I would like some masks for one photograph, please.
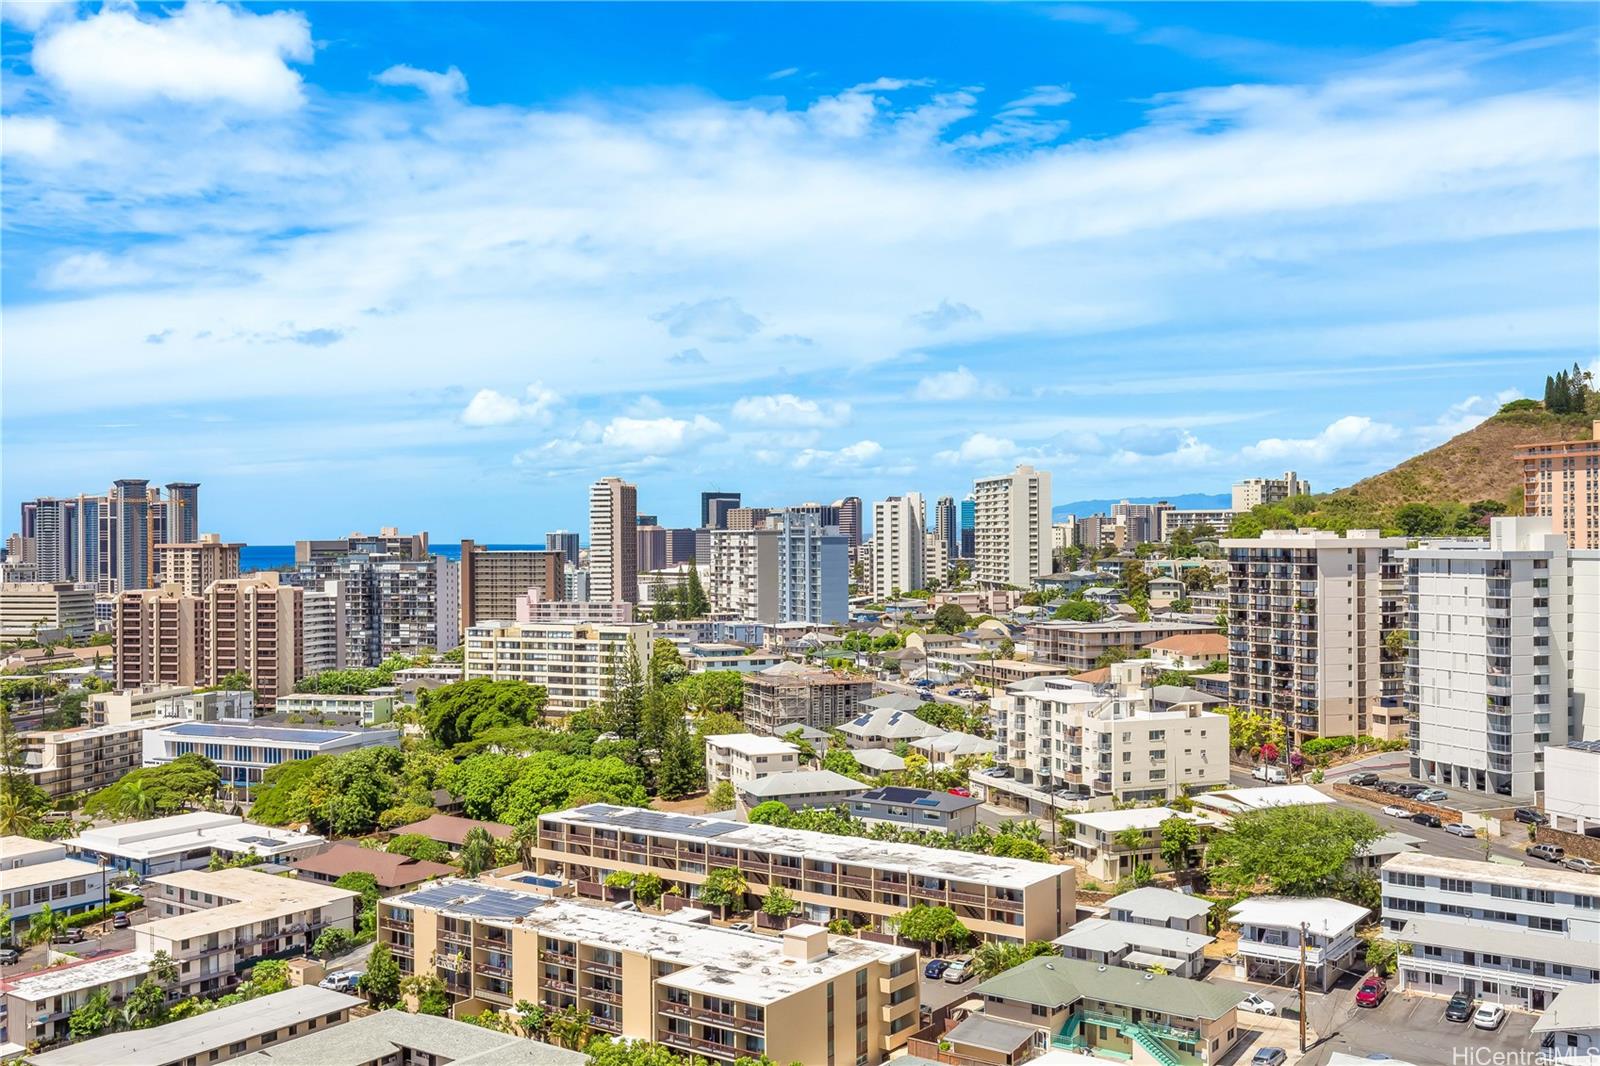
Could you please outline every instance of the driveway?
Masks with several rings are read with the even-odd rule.
[[[1392,993],[1375,1009],[1354,1008],[1352,1001],[1340,1014],[1336,1030],[1320,1041],[1305,1058],[1306,1066],[1324,1066],[1335,1051],[1361,1057],[1380,1052],[1396,1059],[1422,1064],[1475,1063],[1532,1061],[1531,1054],[1537,1043],[1531,1035],[1533,1015],[1512,1012],[1497,1032],[1479,1030],[1466,1023],[1450,1023],[1443,1018],[1447,1000],[1441,997]]]
[[[925,976],[919,976],[920,993],[922,1006],[928,1009],[936,1009],[950,1003],[955,1003],[971,997],[979,982],[975,977],[959,984],[952,984],[939,980],[930,979]],[[930,960],[925,956],[920,961],[923,966]]]

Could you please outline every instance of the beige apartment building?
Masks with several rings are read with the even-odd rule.
[[[1051,517],[1051,474],[1020,464],[1011,474],[976,480],[974,488],[974,579],[983,587],[1009,586],[1029,590],[1037,579],[1053,573]]]
[[[1229,559],[1230,701],[1239,706],[1269,710],[1285,722],[1293,746],[1317,736],[1371,735],[1394,740],[1405,735],[1404,658],[1385,654],[1385,636],[1406,627],[1404,562],[1396,554],[1407,547],[1406,537],[1385,537],[1372,530],[1352,530],[1342,536],[1333,532],[1268,530],[1256,539],[1225,539],[1219,542]]]
[[[30,780],[55,799],[79,792],[106,788],[143,763],[143,731],[160,724],[159,719],[58,730],[38,730],[17,733],[24,769]]]
[[[696,899],[709,870],[725,867],[741,870],[753,898],[765,895],[770,886],[782,886],[800,905],[804,920],[821,923],[847,917],[858,926],[888,932],[891,918],[917,903],[950,907],[977,938],[1020,942],[1055,938],[1073,922],[1076,893],[1072,867],[703,817],[662,813],[598,804],[540,816],[537,856],[539,870],[574,880],[594,891],[612,871],[655,872],[688,899]]]
[[[84,637],[95,630],[95,595],[92,588],[59,582],[8,582],[0,585],[0,641],[28,640],[53,630],[63,631],[74,637]]]
[[[251,960],[310,947],[324,929],[336,927],[354,932],[360,894],[312,882],[271,875],[244,867],[218,870],[187,870],[149,878],[156,891],[145,896],[151,921],[134,927],[135,950],[146,952],[166,951],[180,968],[177,996],[224,994],[240,981],[239,970]]]
[[[1129,656],[1153,643],[1173,636],[1214,632],[1217,627],[1211,623],[1160,621],[1142,622],[1116,619],[1100,622],[1049,621],[1030,624],[1025,627],[1026,636],[1033,653],[1031,661],[1036,664],[1048,664],[1073,672],[1095,669],[1101,656],[1114,648]]]
[[[576,1006],[596,1029],[625,1039],[665,1044],[675,1050],[720,1061],[767,1056],[777,1062],[881,1064],[908,1040],[919,1019],[918,956],[912,949],[831,935],[817,925],[798,925],[772,936],[562,900],[484,882],[450,881],[379,903],[379,934],[407,972],[435,972],[444,982],[460,1013],[509,1009],[522,1000],[557,1010]]]
[[[122,724],[157,717],[170,700],[191,695],[194,690],[192,686],[158,684],[92,694],[89,701],[89,721],[91,725]]]
[[[178,585],[187,595],[202,596],[214,581],[234,579],[240,577],[240,552],[242,544],[221,542],[218,534],[206,533],[195,543],[163,543],[151,545],[156,567],[163,584]]]
[[[233,672],[248,674],[257,695],[264,700],[292,692],[294,684],[303,674],[302,589],[279,584],[275,571],[252,576],[214,581],[202,596],[191,595],[176,585],[120,593],[115,602],[113,628],[117,689],[129,689],[150,686],[202,686],[215,684]]]
[[[1309,482],[1299,478],[1296,472],[1288,471],[1279,478],[1248,478],[1232,485],[1231,510],[1235,512],[1246,512],[1258,505],[1284,502],[1292,497],[1311,494],[1311,487]],[[1224,522],[1215,528],[1225,529],[1228,523]]]
[[[1520,446],[1514,452],[1523,469],[1525,515],[1550,517],[1554,531],[1565,534],[1570,549],[1600,549],[1600,419],[1593,423],[1591,439]]]
[[[742,715],[747,726],[755,732],[779,737],[794,728],[803,726],[825,731],[852,719],[860,713],[862,704],[872,698],[873,683],[870,677],[785,662],[764,670],[745,673],[742,678],[744,687]]]
[[[460,578],[460,632],[464,632],[480,620],[509,620],[517,617],[519,605],[526,601],[532,590],[544,601],[559,601],[565,597],[565,555],[559,550],[491,550],[470,540],[462,540],[459,566]]]
[[[641,665],[649,663],[651,627],[647,623],[625,624],[571,623],[508,623],[495,621],[476,625],[467,631],[463,664],[463,679],[520,680],[545,687],[549,697],[547,713],[564,714],[587,708],[603,700],[631,653]]]
[[[593,484],[590,491],[589,594],[587,598],[607,602],[637,602],[637,486],[615,477],[606,477]]]
[[[708,784],[727,781],[738,787],[756,779],[800,769],[800,754],[797,746],[770,735],[751,733],[739,733],[706,737],[705,761]]]

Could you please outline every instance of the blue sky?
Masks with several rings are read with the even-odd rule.
[[[506,543],[581,524],[588,482],[614,472],[639,482],[641,509],[688,524],[702,488],[734,488],[762,505],[910,491],[961,496],[974,478],[1029,460],[1054,472],[1056,500],[1223,490],[1234,478],[1297,469],[1321,489],[1351,482],[1466,428],[1561,365],[1595,363],[1600,274],[1596,8],[1591,5],[584,5],[320,3],[302,6],[6,4],[4,11],[3,527],[25,497],[102,489],[115,477],[202,481],[204,527],[265,544],[389,524]]]

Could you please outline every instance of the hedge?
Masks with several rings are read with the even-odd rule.
[[[124,893],[112,892],[112,901],[104,908],[98,906],[86,911],[66,916],[63,923],[65,928],[74,928],[94,924],[105,920],[109,914],[124,913],[141,908],[146,904],[142,897]]]

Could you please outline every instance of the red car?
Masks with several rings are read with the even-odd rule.
[[[970,798],[971,794],[969,788],[959,787],[953,787],[947,790],[949,794],[960,797],[966,798]]]
[[[1356,995],[1355,1000],[1357,1007],[1377,1007],[1386,995],[1387,989],[1384,981],[1376,977],[1369,977],[1361,985]]]

